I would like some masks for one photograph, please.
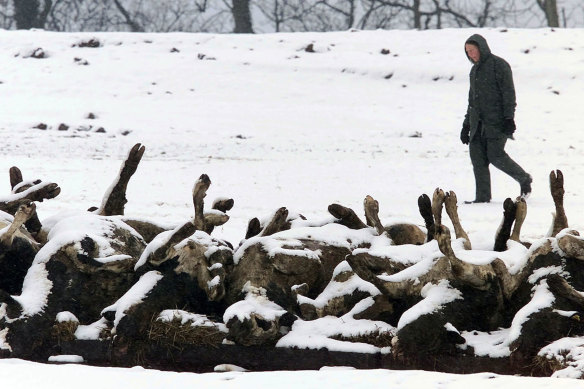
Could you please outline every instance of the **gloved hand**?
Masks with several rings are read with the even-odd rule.
[[[508,118],[504,120],[503,131],[506,135],[511,136],[512,136],[516,129],[516,126],[513,118]]]
[[[466,145],[469,144],[470,140],[470,127],[467,123],[463,124],[463,127],[460,134],[460,139],[462,143]]]

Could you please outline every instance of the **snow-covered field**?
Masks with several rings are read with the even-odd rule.
[[[37,205],[40,220],[62,211],[97,207],[131,146],[139,142],[147,146],[145,155],[128,188],[126,214],[174,226],[193,215],[191,189],[196,179],[204,172],[213,180],[206,201],[229,196],[236,201],[228,223],[213,233],[236,244],[243,238],[250,217],[266,218],[281,205],[312,220],[327,217],[327,205],[338,202],[362,214],[363,198],[369,194],[379,201],[381,222],[407,221],[423,225],[417,209],[417,197],[438,187],[456,192],[459,200],[474,199],[474,181],[467,148],[459,142],[459,133],[466,108],[470,65],[462,49],[466,38],[477,31],[486,37],[494,53],[506,58],[513,68],[518,99],[516,140],[508,143],[507,152],[535,178],[522,235],[527,242],[546,236],[554,207],[548,188],[549,171],[561,168],[566,180],[566,208],[570,226],[583,231],[584,202],[580,200],[584,182],[579,180],[584,162],[582,99],[584,92],[584,29],[553,30],[464,30],[386,31],[254,35],[156,34],[60,34],[38,31],[0,31],[0,132],[0,171],[6,171],[4,193],[9,194],[8,168],[18,165],[27,179],[57,182],[63,190],[57,198]],[[51,367],[15,361],[0,361],[0,383],[29,388],[35,380],[45,383],[58,376],[62,385],[74,384],[78,376],[100,375],[100,379],[85,380],[101,387],[107,379],[130,381],[138,387],[197,384],[240,387],[275,384],[314,387],[338,381],[340,386],[415,385],[452,388],[464,385],[492,385],[491,375],[459,376],[413,372],[369,371],[329,371],[298,373],[237,373],[202,375],[160,373],[134,370]],[[519,185],[493,168],[493,201],[489,204],[459,206],[459,214],[475,250],[492,250],[495,232],[501,220],[503,199],[519,195]],[[559,382],[552,379],[496,378],[499,387],[523,384],[545,387]],[[100,48],[77,47],[91,39],[100,41]],[[39,47],[46,58],[29,57]],[[42,122],[49,127],[45,130],[34,128]],[[311,43],[315,52],[304,50]]]
[[[267,216],[282,205],[311,219],[325,216],[329,203],[338,202],[362,213],[362,199],[368,194],[379,200],[382,223],[400,220],[423,223],[417,209],[417,197],[438,187],[456,192],[460,200],[474,199],[474,181],[467,148],[459,142],[459,133],[466,107],[470,64],[463,53],[463,41],[476,30],[446,30],[442,31],[388,31],[262,35],[252,36],[181,34],[140,35],[130,34],[60,34],[44,32],[0,32],[0,92],[3,98],[0,107],[0,170],[7,172],[10,166],[20,166],[26,179],[38,178],[56,182],[63,188],[61,196],[38,207],[41,219],[64,209],[84,209],[98,204],[131,146],[139,141],[147,147],[146,154],[128,189],[126,214],[176,224],[192,215],[191,188],[201,173],[207,173],[213,182],[207,198],[232,197],[236,202],[229,222],[215,234],[236,243],[243,238],[248,219]],[[548,189],[548,173],[561,168],[566,178],[566,208],[571,226],[582,230],[584,202],[580,201],[584,146],[581,105],[584,88],[584,30],[491,30],[480,31],[488,40],[494,53],[504,56],[513,67],[518,99],[516,141],[508,142],[508,153],[535,177],[523,237],[536,240],[547,232],[554,207]],[[505,198],[518,196],[519,185],[493,168],[493,203],[461,207],[459,214],[475,248],[491,248]],[[103,44],[99,49],[72,47],[95,37]],[[49,58],[23,58],[40,46]],[[46,131],[31,128],[41,122],[50,126]],[[306,53],[303,48],[313,42],[316,53]],[[61,123],[68,125],[69,131],[57,131]],[[79,65],[75,58],[89,62],[87,66]],[[5,192],[10,190],[6,173]],[[86,119],[90,112],[98,118]],[[101,126],[106,133],[95,132]]]

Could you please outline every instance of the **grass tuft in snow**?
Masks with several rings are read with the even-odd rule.
[[[216,347],[221,344],[225,338],[227,330],[222,323],[214,323],[201,315],[194,315],[190,314],[185,317],[181,311],[171,311],[171,315],[161,315],[151,321],[148,336],[149,340],[170,349],[181,350],[188,345],[197,345],[212,346]]]

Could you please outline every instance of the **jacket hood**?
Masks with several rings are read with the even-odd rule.
[[[465,45],[469,43],[477,45],[479,49],[480,55],[479,62],[483,62],[491,55],[491,51],[486,40],[482,35],[478,34],[474,34],[466,40]],[[472,62],[472,61],[467,54],[467,58]],[[466,49],[465,52],[466,55]]]

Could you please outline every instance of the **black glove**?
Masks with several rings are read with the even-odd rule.
[[[512,136],[516,129],[516,126],[513,118],[506,118],[508,119],[504,119],[503,131],[506,135],[511,136]]]
[[[467,123],[463,124],[463,127],[460,134],[460,139],[462,143],[466,145],[469,144],[470,140],[470,127]]]

